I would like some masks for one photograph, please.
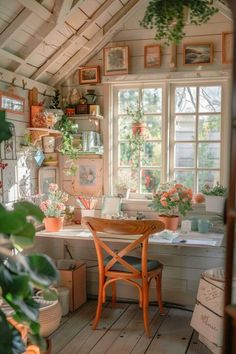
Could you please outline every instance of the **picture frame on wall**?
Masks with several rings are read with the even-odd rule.
[[[127,46],[122,46],[118,47],[108,47],[103,49],[104,74],[105,75],[121,75],[128,74],[129,64],[128,55],[129,57],[129,47]]]
[[[44,194],[48,193],[48,187],[50,183],[58,184],[59,182],[59,172],[57,167],[47,166],[49,167],[43,167],[39,168],[38,173],[38,193],[40,194]]]
[[[159,45],[152,45],[148,46],[145,46],[144,49],[144,67],[147,68],[156,67],[160,67],[161,65],[161,46]]]
[[[83,67],[79,69],[79,83],[82,84],[95,84],[100,83],[100,66],[93,66],[89,67]]]
[[[231,64],[233,61],[233,33],[231,32],[223,32],[222,35],[222,64]]]
[[[24,114],[25,106],[25,100],[24,98],[7,92],[1,91],[0,92],[0,109],[4,109],[7,112],[23,115]]]
[[[188,43],[183,45],[183,65],[188,66],[199,66],[211,64],[213,63],[213,43]]]

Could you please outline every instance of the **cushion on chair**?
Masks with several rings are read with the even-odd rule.
[[[129,256],[125,256],[121,258],[131,265],[139,271],[141,271],[142,266],[141,265],[141,258],[137,257]],[[148,271],[150,271],[156,269],[162,265],[159,261],[155,260],[148,260],[147,263],[147,267]],[[128,272],[128,268],[124,268],[122,264],[118,262],[116,262],[111,268],[110,270],[113,271]],[[107,265],[109,261],[114,257],[111,256],[107,256],[104,260],[104,265]]]

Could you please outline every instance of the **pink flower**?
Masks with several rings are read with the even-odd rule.
[[[58,185],[56,184],[50,183],[48,189],[49,191],[54,192],[58,190]]]
[[[44,212],[46,212],[48,208],[47,203],[44,201],[40,203],[40,209]]]
[[[165,200],[161,200],[161,203],[163,207],[167,207],[168,205],[168,204]]]

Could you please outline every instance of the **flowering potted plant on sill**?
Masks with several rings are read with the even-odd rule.
[[[166,183],[160,183],[155,194],[153,196],[152,202],[148,206],[159,213],[159,219],[165,223],[166,228],[174,231],[177,229],[180,215],[185,215],[187,211],[192,209],[192,190],[181,184],[173,182],[168,182]]]
[[[40,207],[43,212],[45,216],[44,220],[45,226],[46,231],[52,232],[59,231],[63,226],[63,222],[64,216],[63,218],[62,214],[66,207],[64,203],[68,200],[68,195],[58,189],[58,185],[56,184],[50,183],[48,189],[48,194],[46,195],[47,199],[42,201],[41,200]]]
[[[205,197],[205,201],[206,211],[208,212],[212,212],[221,215],[223,214],[224,206],[227,192],[227,188],[226,188],[218,182],[213,186],[208,185],[210,184],[205,184],[202,189],[201,191],[204,195]]]

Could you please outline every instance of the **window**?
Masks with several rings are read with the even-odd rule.
[[[200,191],[203,184],[208,183],[212,184],[218,181],[222,182],[222,167],[221,163],[222,149],[222,110],[221,106],[223,85],[218,84],[176,85],[169,83],[160,84],[129,86],[114,87],[113,116],[113,174],[114,184],[127,184],[133,193],[144,194],[153,193],[160,181],[175,180],[192,188],[194,192]],[[143,109],[146,127],[141,143],[135,141],[132,131],[132,121],[127,115],[127,108],[136,106]]]
[[[117,101],[114,125],[116,141],[115,146],[119,147],[115,151],[116,170],[115,177],[117,182],[122,184],[129,180],[131,191],[139,194],[150,193],[154,190],[161,180],[163,142],[162,138],[163,134],[162,99],[162,87],[148,87],[146,88],[136,88],[118,89],[116,95]],[[133,134],[132,129],[132,123],[131,118],[127,116],[127,108],[135,109],[138,107],[143,110],[144,114],[145,132],[143,136]]]
[[[172,133],[173,148],[172,149],[172,166],[174,179],[190,187],[195,191],[200,191],[202,187],[205,183],[214,184],[220,180],[221,135],[221,85],[210,86],[182,86],[174,88],[174,113],[172,116],[174,119]]]

